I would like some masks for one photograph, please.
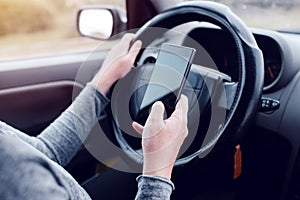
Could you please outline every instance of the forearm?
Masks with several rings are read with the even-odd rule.
[[[98,120],[100,120],[105,117],[102,112],[109,101],[104,97],[92,86],[88,85],[79,95],[71,105],[50,125],[40,134],[36,137],[31,137],[3,123],[0,124],[0,129],[2,133],[13,135],[20,138],[25,142],[30,144],[56,162],[63,166],[67,164],[70,160],[78,151],[81,147],[83,142],[86,138]]]
[[[149,200],[156,199],[165,200],[169,200],[172,192],[173,189],[174,191],[174,186],[172,182],[168,179],[162,177],[154,176],[140,176],[137,178],[138,184],[138,191],[135,199],[137,200],[141,200],[145,199]]]
[[[0,199],[24,199],[41,200],[39,199],[48,200],[46,199],[65,200],[82,199],[87,200],[91,199],[84,189],[59,165],[51,161],[43,154],[30,145],[17,138],[14,138],[10,136],[0,135],[0,160],[5,162],[0,162],[0,167],[1,171],[0,176]]]

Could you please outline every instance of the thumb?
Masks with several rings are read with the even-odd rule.
[[[139,134],[142,135],[144,128],[144,127],[136,122],[133,122],[132,125],[133,129]]]
[[[152,123],[156,123],[158,124],[163,122],[164,112],[165,109],[163,103],[159,101],[155,102],[152,106],[151,111],[147,120],[146,124],[150,122],[147,121],[150,121]]]

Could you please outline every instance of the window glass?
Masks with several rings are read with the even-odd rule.
[[[125,9],[125,0],[25,0],[0,0],[0,60],[46,55],[86,50],[92,49],[100,42],[95,40],[81,37],[78,33],[76,27],[76,20],[77,12],[81,7],[89,5],[111,5],[121,7]]]
[[[297,33],[300,33],[300,0],[208,0],[221,3],[226,5],[230,7],[234,13],[235,13],[248,25],[252,27],[268,29],[286,31]]]

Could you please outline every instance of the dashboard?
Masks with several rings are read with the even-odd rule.
[[[262,50],[264,58],[264,72],[265,70],[264,79],[264,88],[266,89],[271,87],[278,79],[282,70],[282,56],[280,47],[278,43],[273,39],[269,37],[255,34],[255,38],[260,49]]]
[[[188,36],[197,41],[203,48],[213,60],[218,70],[223,73],[227,74],[231,77],[233,81],[237,81],[238,77],[237,70],[235,68],[238,64],[237,54],[233,40],[228,33],[220,29],[197,28],[189,32]],[[282,50],[279,44],[275,39],[265,35],[258,34],[254,34],[254,36],[260,49],[262,50],[264,58],[264,69],[265,73],[264,78],[264,89],[267,90],[271,88],[276,82],[279,78],[282,72],[283,65],[282,58]],[[199,50],[195,61],[197,65],[207,66],[207,63],[202,61],[203,56],[199,55],[204,50]],[[193,42],[184,42],[184,45],[193,46]]]
[[[197,50],[194,60],[194,64],[215,69],[231,77],[232,81],[237,82],[239,76],[236,67],[239,66],[237,57],[238,57],[235,43],[229,34],[220,28],[200,26],[190,26],[186,27],[179,27],[178,31],[185,33],[175,37],[173,33],[166,33],[163,38],[155,40],[151,45],[153,48],[145,49],[145,57],[141,57],[142,63],[154,63],[156,59],[158,51],[157,51],[161,44],[165,42],[177,44],[194,48]],[[298,56],[296,52],[300,52],[300,44],[299,35],[279,32],[261,29],[251,29],[257,43],[263,54],[264,60],[264,93],[269,93],[280,89],[287,85],[300,68],[300,56]]]
[[[299,36],[295,34],[283,33],[273,31],[257,29],[252,29],[253,34],[257,43],[263,54],[264,60],[264,93],[269,93],[280,89],[287,85],[300,68],[300,59],[295,52],[299,52],[300,43]],[[237,54],[233,40],[228,33],[220,29],[214,28],[207,28],[199,27],[191,30],[187,35],[198,42],[213,60],[215,65],[219,71],[230,76],[233,81],[237,81],[238,77],[237,70],[235,69],[238,64]],[[195,61],[197,64],[210,67],[206,62],[202,60],[203,56],[198,55]],[[189,46],[193,46],[193,43],[185,42],[184,40],[183,44]],[[203,50],[197,51],[202,52]]]

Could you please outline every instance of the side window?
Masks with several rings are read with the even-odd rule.
[[[99,41],[81,37],[77,32],[76,25],[76,18],[77,12],[82,6],[91,5],[111,5],[121,7],[125,9],[125,0],[25,0],[0,0],[0,61],[27,57],[31,57],[55,54],[87,50],[94,48],[99,42]]]

